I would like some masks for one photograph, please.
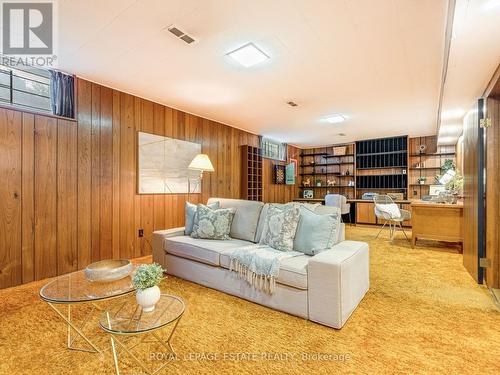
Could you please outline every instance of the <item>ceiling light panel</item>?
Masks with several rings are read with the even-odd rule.
[[[325,118],[324,121],[329,123],[331,124],[335,124],[344,122],[346,120],[346,116],[345,116],[341,114],[335,114]]]
[[[241,65],[247,68],[254,66],[263,62],[271,58],[266,54],[253,43],[248,43],[226,55],[230,57]]]

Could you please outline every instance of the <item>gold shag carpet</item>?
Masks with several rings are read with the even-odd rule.
[[[487,289],[476,284],[462,266],[462,257],[455,248],[432,242],[423,242],[413,250],[400,232],[393,245],[387,240],[387,232],[375,241],[376,228],[347,227],[347,238],[370,242],[370,290],[342,330],[335,330],[173,277],[168,277],[161,285],[162,291],[180,296],[188,305],[172,342],[178,356],[160,373],[165,374],[465,374],[498,374],[500,370],[500,315]],[[66,327],[56,315],[38,296],[42,281],[0,291],[0,374],[112,374],[114,370],[109,350],[102,354],[89,354],[66,350]],[[137,352],[152,368],[162,364],[162,347],[145,343]],[[138,374],[141,370],[124,355],[122,363],[122,374]],[[107,349],[111,344],[93,321],[86,330],[99,335],[98,342]]]

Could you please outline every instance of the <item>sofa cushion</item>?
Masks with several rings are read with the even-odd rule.
[[[306,255],[302,255],[296,257],[288,258],[281,261],[279,274],[275,282],[307,291],[308,286],[307,273],[307,268],[308,262],[311,257]],[[230,250],[220,252],[220,266],[229,270],[230,262]]]
[[[295,236],[300,215],[300,206],[294,203],[283,205],[279,205],[271,204],[268,209],[266,219],[259,244],[267,245],[277,250],[284,251],[293,251],[293,240]]]
[[[259,220],[256,232],[255,241],[257,243],[259,243],[261,239],[264,226],[267,216],[268,209],[270,205],[269,202],[263,206]]]
[[[190,237],[217,240],[228,240],[230,239],[229,235],[232,221],[235,213],[235,208],[230,208],[213,210],[206,206],[199,203],[193,227],[193,230]]]
[[[261,211],[264,204],[261,202],[236,199],[216,198],[210,198],[208,201],[209,204],[219,201],[220,208],[235,208],[236,210],[231,227],[230,233],[230,237],[242,240],[255,242],[255,238],[260,215],[261,215]]]
[[[335,212],[331,214],[318,214],[304,207],[301,207],[300,219],[299,222],[294,240],[294,250],[302,252],[309,255],[314,255],[320,252],[331,248],[337,241],[340,222],[340,211],[337,207]]]
[[[227,251],[236,248],[251,245],[249,242],[235,239],[223,240],[195,239],[189,236],[178,236],[176,237],[165,238],[164,245],[164,249],[167,253],[188,259],[190,259],[219,267],[220,263],[219,253]]]
[[[185,204],[185,227],[184,234],[189,235],[191,234],[195,220],[195,216],[197,215],[197,205],[186,201]],[[219,206],[219,202],[214,202],[207,205],[210,209],[218,209],[220,205]]]

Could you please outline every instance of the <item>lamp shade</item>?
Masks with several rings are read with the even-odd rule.
[[[214,168],[207,154],[198,154],[191,162],[189,166],[188,165],[188,169],[193,170],[212,172],[214,171]]]

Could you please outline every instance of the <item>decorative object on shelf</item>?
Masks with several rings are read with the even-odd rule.
[[[419,150],[419,154],[425,154],[426,149],[426,145],[425,144],[421,144],[419,147],[418,152]]]
[[[336,156],[344,156],[346,153],[347,146],[340,146],[338,147],[333,147],[333,155]]]
[[[286,165],[285,176],[285,183],[288,185],[295,185],[296,169],[296,163],[290,163]]]
[[[294,176],[297,177],[298,175],[298,160],[294,158],[289,158],[289,165],[290,163],[294,164]]]
[[[285,184],[285,166],[281,165],[274,165],[274,183],[277,184]]]
[[[348,170],[346,170],[345,173],[346,176],[349,176],[350,175],[350,171]]]
[[[309,177],[307,178],[305,178],[302,183],[303,187],[311,187],[311,181]]]
[[[336,181],[334,180],[328,180],[327,178],[326,184],[328,187],[332,187],[336,185]]]
[[[425,185],[426,179],[426,177],[420,176],[422,177],[418,177],[417,180],[417,184],[424,185]]]
[[[321,187],[322,185],[322,180],[320,179],[316,179],[315,183],[317,187]]]
[[[314,195],[313,190],[304,190],[303,193],[303,198],[308,199],[313,199]]]
[[[192,193],[201,192],[201,184],[203,176],[203,171],[210,172],[214,172],[214,168],[207,154],[197,154],[193,159],[187,168],[191,171],[195,171],[199,172],[199,177],[195,178],[188,177],[188,195],[187,200],[190,201],[190,194]],[[191,181],[194,181],[196,183],[192,192],[191,191]]]
[[[188,167],[195,156],[201,153],[201,144],[176,139],[142,132],[138,132],[137,167],[137,177],[138,181],[137,186],[138,194],[164,194],[189,193],[189,178],[195,176]],[[195,193],[201,193],[199,184],[196,188]]]
[[[350,182],[349,180],[347,184],[350,188],[351,187],[355,186],[355,182],[353,180],[350,180]]]
[[[407,174],[407,170],[405,169],[403,169],[402,172],[403,175],[406,175]]]
[[[96,262],[89,265],[85,268],[84,273],[87,280],[93,282],[110,282],[122,279],[130,275],[133,269],[132,263],[128,260],[115,260],[109,259]]]
[[[160,300],[161,292],[158,286],[163,277],[164,269],[158,263],[153,263],[151,264],[143,264],[138,266],[132,280],[134,287],[137,288],[136,297],[137,302],[142,308],[143,312],[150,312],[154,311],[156,303]]]
[[[313,159],[309,164],[311,165],[315,165],[315,161]]]

